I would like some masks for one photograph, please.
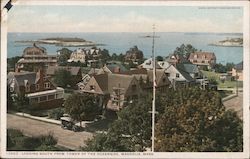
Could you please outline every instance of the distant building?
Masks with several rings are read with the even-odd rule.
[[[236,64],[234,68],[232,68],[231,74],[233,78],[238,80],[239,81],[243,81],[243,62],[238,63],[237,66]]]
[[[36,108],[47,109],[45,108],[57,107],[61,106],[63,102],[64,89],[59,87],[56,87],[47,76],[45,76],[44,72],[40,69],[37,73],[35,72],[10,72],[7,77],[7,82],[9,86],[10,92],[17,94],[26,94],[29,100],[30,105],[35,107]]]
[[[189,57],[189,61],[194,64],[198,66],[204,68],[202,67],[207,67],[209,69],[213,68],[216,63],[216,57],[214,53],[210,52],[193,52],[195,53],[191,53]]]
[[[134,76],[117,74],[113,74],[109,73],[110,74],[105,74],[93,75],[86,85],[83,90],[79,90],[79,92],[83,93],[87,93],[94,94],[98,97],[99,97],[99,101],[101,106],[111,110],[118,111],[123,108],[128,104],[133,101],[138,99],[142,91],[138,81]]]
[[[125,57],[125,62],[130,62],[131,60],[134,64],[138,64],[140,60],[141,62],[143,59],[143,52],[140,50],[139,50],[137,46],[133,46],[135,47],[131,48],[126,52]]]
[[[100,58],[101,54],[101,50],[96,48],[87,49],[81,48],[79,48],[75,50],[71,53],[70,60],[69,58],[68,62],[79,62],[83,63],[87,62],[87,61],[91,63],[92,62],[94,62]]]
[[[142,64],[138,66],[138,69],[142,69],[143,68],[148,70],[153,69],[153,60],[154,59],[150,58],[146,60],[142,63]],[[155,68],[157,69],[161,69],[161,67],[155,59]]]
[[[174,65],[175,66],[180,63],[189,63],[189,62],[183,55],[177,54],[173,53],[175,54],[170,54],[170,55],[166,57],[166,61],[170,64]]]
[[[37,71],[40,69],[45,69],[49,66],[56,66],[57,64],[57,56],[55,55],[47,55],[46,49],[42,47],[38,47],[34,42],[33,47],[27,47],[23,52],[22,58],[17,62],[16,67],[16,72],[20,72],[21,70],[32,71]]]
[[[97,74],[110,73],[120,73],[128,71],[127,67],[126,69],[124,65],[116,63],[110,63],[112,64],[107,64],[101,68],[99,70],[97,73]]]

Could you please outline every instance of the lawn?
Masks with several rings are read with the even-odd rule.
[[[15,129],[8,129],[7,132],[7,150],[12,151],[64,151],[68,149],[66,149],[61,147],[57,147],[57,140],[51,135],[42,136],[36,137],[30,137],[23,135],[24,134],[20,131]]]
[[[236,81],[225,81],[224,83],[220,81],[222,80],[219,79],[220,75],[220,73],[213,72],[209,71],[202,71],[202,73],[206,76],[207,76],[208,79],[212,78],[216,79],[216,80],[218,83],[218,87],[221,88],[235,88],[236,86]],[[242,87],[241,88],[243,87],[243,83],[242,81],[238,81],[238,87]]]

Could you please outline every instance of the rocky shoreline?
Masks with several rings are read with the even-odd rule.
[[[83,39],[77,38],[45,38],[47,39],[31,40],[16,41],[14,42],[21,43],[29,43],[46,44],[58,46],[65,47],[85,47],[98,46],[102,46],[105,44],[98,44],[91,41],[87,41]]]
[[[233,38],[225,40],[224,40],[217,42],[209,44],[209,45],[213,46],[217,46],[230,47],[243,47],[243,38]]]

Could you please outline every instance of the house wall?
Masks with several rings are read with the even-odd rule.
[[[236,75],[238,77],[238,81],[243,81],[243,71],[242,70],[238,70],[236,73],[236,69],[233,68],[231,72],[233,77],[236,78]]]
[[[180,81],[185,81],[186,80],[178,70],[172,65],[167,69],[166,68],[165,73],[169,74],[168,78],[171,83],[173,80]],[[175,77],[177,76],[178,73],[179,75],[179,77]]]

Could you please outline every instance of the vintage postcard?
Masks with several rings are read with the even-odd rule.
[[[60,1],[24,0],[6,0],[1,2],[1,142],[1,158],[8,158],[241,158],[249,158],[249,60],[249,1],[243,1],[78,1],[64,0]]]

